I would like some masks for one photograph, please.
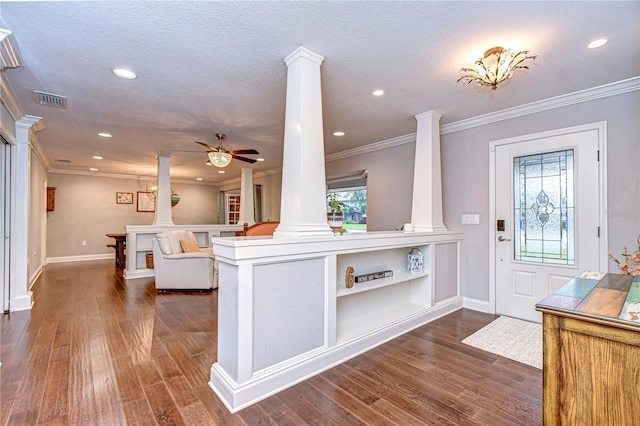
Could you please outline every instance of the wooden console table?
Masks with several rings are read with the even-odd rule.
[[[543,416],[545,425],[626,425],[637,424],[640,404],[640,298],[640,278],[626,275],[595,273],[588,272],[574,279],[536,305],[536,310],[543,312],[544,347],[543,370]]]

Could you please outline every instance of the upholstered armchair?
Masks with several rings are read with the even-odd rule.
[[[204,290],[217,288],[217,265],[211,248],[199,248],[193,232],[181,230],[159,232],[152,241],[155,275],[155,285],[158,290]]]

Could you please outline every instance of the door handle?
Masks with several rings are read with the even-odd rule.
[[[499,236],[498,239],[498,241],[504,242],[502,241],[511,241],[511,239],[505,238],[503,236]]]

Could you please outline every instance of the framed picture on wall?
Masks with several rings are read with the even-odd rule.
[[[120,192],[116,192],[116,203],[119,204],[133,204],[133,193]]]
[[[148,197],[146,192],[137,192],[137,212],[155,212],[155,203]]]

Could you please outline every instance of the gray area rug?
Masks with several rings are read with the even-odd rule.
[[[502,316],[463,340],[462,343],[478,348],[482,350],[532,366],[542,370],[542,354],[543,350],[542,329],[541,324],[526,321]]]

